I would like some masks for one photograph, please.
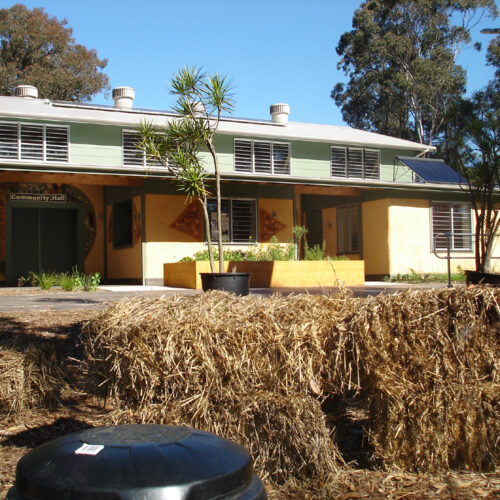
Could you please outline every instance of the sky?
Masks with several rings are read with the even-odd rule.
[[[169,93],[169,80],[174,73],[186,65],[203,67],[206,72],[227,75],[234,85],[236,106],[232,116],[257,119],[269,119],[269,106],[277,101],[290,104],[290,121],[343,125],[341,113],[329,95],[337,82],[346,82],[347,78],[337,67],[339,57],[335,50],[341,34],[351,29],[353,13],[362,2],[358,0],[46,0],[22,1],[28,8],[41,7],[51,16],[67,20],[76,42],[97,50],[98,56],[109,61],[104,71],[109,77],[111,87],[132,86],[135,91],[134,107],[167,110],[174,106],[174,99]],[[486,48],[492,36],[478,33],[483,27],[498,27],[500,20],[484,19],[473,29],[473,41],[481,41],[484,49],[479,53],[470,48],[465,49],[457,60],[468,72],[468,92],[482,88],[493,75],[493,70],[485,64]],[[98,95],[92,101],[97,104],[112,104],[112,96]],[[19,2],[1,0],[0,6],[9,7]]]

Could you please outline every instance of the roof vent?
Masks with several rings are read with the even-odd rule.
[[[38,90],[36,87],[29,85],[20,85],[16,87],[15,88],[15,96],[17,97],[38,98]]]
[[[288,123],[288,117],[290,112],[290,108],[288,104],[284,103],[275,103],[270,106],[270,112],[273,122],[278,123]]]
[[[132,109],[132,102],[135,97],[134,89],[130,87],[123,86],[121,87],[115,87],[112,91],[112,96],[114,100],[115,107],[125,109]]]

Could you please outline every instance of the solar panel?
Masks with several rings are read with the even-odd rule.
[[[402,163],[408,167],[419,177],[425,182],[440,183],[464,184],[467,180],[443,161],[439,159],[432,159],[408,157],[403,157],[399,156],[398,158]]]

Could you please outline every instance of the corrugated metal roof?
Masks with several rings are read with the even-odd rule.
[[[453,184],[463,184],[467,182],[462,176],[443,161],[439,159],[413,158],[399,156],[398,158],[402,163],[408,167],[425,182]]]
[[[223,118],[219,125],[218,133],[267,138],[279,140],[301,140],[336,144],[372,146],[381,148],[386,147],[417,152],[426,151],[435,151],[434,147],[371,132],[364,131],[345,126],[324,125],[295,122],[289,122],[285,124],[279,124],[269,121],[250,120],[231,118]],[[147,120],[158,126],[163,126],[170,120],[175,119],[176,114],[167,112],[137,109],[125,110],[108,106],[100,106],[88,104],[67,103],[42,99],[33,99],[5,96],[0,96],[0,117],[5,117],[79,123],[91,123],[116,125],[133,128],[142,120]]]

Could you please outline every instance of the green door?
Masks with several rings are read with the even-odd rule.
[[[78,265],[78,210],[65,208],[35,208],[13,207],[11,217],[12,231],[11,242],[12,256],[11,261],[13,282],[17,281],[20,276],[27,277],[30,271],[39,272],[43,271],[62,272],[70,271],[74,267]]]

